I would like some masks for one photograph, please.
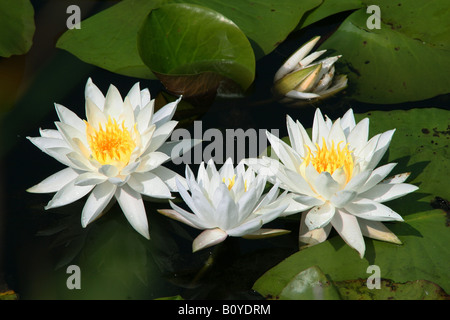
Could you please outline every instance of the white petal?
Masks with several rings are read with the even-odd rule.
[[[208,229],[216,227],[215,223],[210,223],[201,219],[195,214],[188,212],[182,208],[178,206],[170,200],[169,199],[169,203],[173,210],[177,213],[178,217],[172,217],[178,220],[194,227],[194,228],[201,229]]]
[[[84,121],[79,118],[76,114],[67,108],[61,105],[57,104],[55,104],[56,111],[61,122],[63,122],[75,128],[79,128],[81,130],[85,130],[86,125],[85,125]]]
[[[369,190],[376,185],[386,177],[393,169],[396,165],[396,163],[390,163],[385,165],[384,165],[373,170],[371,174],[367,180],[364,185],[357,189],[361,193],[362,193],[368,190]]]
[[[169,103],[162,108],[157,111],[154,115],[152,121],[152,123],[159,127],[164,124],[170,121],[172,118],[176,110],[178,104],[181,100],[180,96],[176,101]]]
[[[67,184],[75,179],[79,175],[76,171],[71,168],[66,168],[48,177],[41,182],[31,188],[27,189],[28,192],[37,193],[47,193],[56,192],[62,188]]]
[[[266,132],[267,137],[270,142],[272,148],[275,152],[281,161],[288,169],[293,171],[297,171],[301,163],[303,162],[298,154],[293,149],[280,139],[267,131]]]
[[[285,198],[285,201],[289,201],[289,205],[287,209],[283,212],[283,216],[285,216],[305,211],[311,208],[311,207],[320,205],[324,202],[323,201],[313,197],[305,196],[300,196],[293,194],[289,193]]]
[[[103,211],[109,203],[114,195],[116,190],[116,186],[112,184],[108,183],[103,183],[96,186],[92,191],[86,202],[82,212],[81,219],[81,223],[83,228],[96,219]]]
[[[63,140],[63,138],[61,134],[58,130],[50,129],[42,129],[40,128],[39,130],[41,137],[58,139],[61,140]]]
[[[313,48],[316,44],[320,37],[314,37],[314,38],[307,42],[294,53],[289,58],[279,69],[276,73],[274,77],[274,81],[277,81],[290,72],[298,65],[298,62],[302,60]]]
[[[241,237],[247,235],[252,234],[258,230],[262,227],[263,223],[262,219],[258,216],[255,216],[255,218],[251,219],[244,223],[239,225],[236,227],[232,229],[227,230],[228,235],[235,237]]]
[[[153,115],[154,105],[153,103],[149,104],[148,104],[139,111],[136,118],[137,128],[139,132],[144,132],[150,126],[152,119]]]
[[[361,194],[360,193],[360,197],[367,198],[380,203],[392,200],[401,197],[418,189],[418,187],[414,185],[401,183],[399,184],[386,184],[382,183],[384,184],[379,184],[373,187],[369,190]]]
[[[335,193],[339,191],[340,187],[340,186],[331,176],[329,172],[323,171],[325,172],[320,173],[313,181],[313,186],[317,193],[323,197],[323,198],[328,200],[332,198]]]
[[[81,130],[85,130],[85,128],[78,128],[72,127],[72,126],[62,122],[55,122],[55,124],[58,129],[61,133],[63,137],[66,142],[72,149],[77,150],[78,146],[73,140],[75,138],[79,139],[82,142],[86,145],[88,144],[87,142],[86,135],[85,131],[79,131]]]
[[[327,238],[331,229],[332,229],[332,225],[328,223],[325,227],[312,230],[310,230],[305,223],[305,219],[308,214],[305,212],[301,214],[301,218],[299,232],[299,242],[307,245],[308,246],[312,246],[324,242]]]
[[[121,113],[123,108],[123,101],[119,91],[118,90],[115,86],[111,84],[108,89],[105,99],[104,114],[109,115],[113,118],[117,118]]]
[[[385,226],[382,222],[366,220],[362,219],[358,219],[362,234],[367,237],[378,240],[385,241],[397,244],[402,244],[398,237]]]
[[[103,112],[89,97],[88,99],[87,97],[85,107],[86,105],[86,117],[88,122],[91,126],[97,130],[100,128],[100,124],[104,125],[108,120],[107,116]]]
[[[164,199],[171,198],[171,194],[169,189],[165,183],[157,176],[151,172],[145,172],[141,173],[135,173],[131,175],[127,183],[131,187],[136,191],[147,196],[155,198],[160,198]]]
[[[402,183],[410,176],[411,172],[406,172],[404,173],[398,174],[391,177],[387,178],[382,181],[382,183],[386,183],[393,184]]]
[[[101,174],[94,172],[86,172],[81,174],[75,179],[74,184],[78,186],[82,186],[95,185],[102,183],[107,180],[107,177]]]
[[[49,202],[45,208],[45,210],[58,207],[66,205],[76,201],[82,198],[93,189],[94,185],[86,186],[76,186],[73,180],[59,190]]]
[[[347,140],[350,146],[350,150],[358,149],[358,150],[365,146],[368,141],[369,129],[369,120],[370,119],[366,118],[362,120],[361,120],[350,132],[347,137]]]
[[[117,167],[113,165],[103,165],[99,168],[98,172],[110,178],[115,177],[119,174],[119,171]]]
[[[344,207],[356,197],[358,193],[356,191],[352,191],[342,190],[338,192],[330,199],[330,201],[336,208],[340,208]]]
[[[149,154],[143,157],[142,156],[141,162],[139,166],[136,170],[136,172],[145,172],[153,170],[169,160],[171,158],[164,153],[156,151]]]
[[[215,210],[214,208],[205,196],[199,186],[193,181],[188,179],[189,188],[191,189],[192,196],[188,193],[186,189],[181,183],[178,179],[176,179],[177,189],[186,204],[195,214],[200,220],[210,225],[217,226],[217,222],[213,219]]]
[[[344,132],[347,137],[347,142],[348,140],[348,136],[350,132],[354,129],[356,124],[355,121],[353,110],[350,108],[343,116],[341,120],[341,125]]]
[[[320,95],[315,93],[306,92],[302,92],[294,90],[292,90],[285,94],[286,97],[293,99],[303,99],[307,100],[316,98],[320,97]]]
[[[162,166],[160,166],[152,170],[152,173],[156,175],[161,178],[161,179],[169,188],[171,192],[178,192],[178,189],[176,183],[176,179],[178,179],[182,185],[186,188],[188,188],[188,186],[186,182],[186,179],[174,171],[171,170]]]
[[[365,245],[363,237],[356,217],[341,211],[337,210],[331,222],[333,226],[345,242],[351,247],[358,251],[361,258],[364,256],[365,250]]]
[[[148,224],[147,218],[144,205],[140,194],[130,188],[126,185],[122,186],[124,187],[117,188],[115,196],[121,208],[127,219],[133,228],[139,233],[146,238],[150,239]]]
[[[151,152],[155,151],[160,147],[161,147],[171,134],[176,126],[178,122],[176,121],[170,121],[163,124],[159,127],[157,127],[154,133],[149,146],[147,150],[147,152]]]
[[[186,218],[177,211],[176,210],[166,209],[158,209],[157,211],[162,214],[168,217],[181,222],[191,227],[199,229],[199,226],[195,224],[189,219]],[[193,216],[192,214],[186,213],[188,214]]]
[[[349,181],[345,187],[345,190],[350,191],[355,191],[359,193],[360,192],[362,187],[368,180],[372,173],[372,172],[368,170],[369,171],[364,171],[353,176],[350,181]]]
[[[239,219],[238,209],[226,185],[222,183],[218,187],[215,191],[212,200],[213,203],[216,207],[213,212],[215,221],[220,229],[227,230],[235,226],[240,222]]]
[[[343,142],[340,146],[342,148],[346,145],[347,141],[346,137],[342,129],[341,124],[341,120],[338,118],[333,124],[328,135],[329,136],[325,138],[330,144],[332,140],[333,141],[335,142],[336,147],[338,143]],[[327,146],[331,148],[331,145]]]
[[[27,137],[27,139],[31,141],[34,145],[43,151],[43,152],[48,153],[48,149],[53,148],[67,148],[69,147],[67,143],[63,140],[61,139],[42,137]]]
[[[104,96],[97,86],[92,82],[91,78],[89,78],[86,85],[85,90],[85,95],[86,101],[88,98],[97,105],[100,110],[103,110],[105,102],[105,98]]]
[[[375,168],[387,150],[392,139],[395,129],[382,133],[379,139],[375,150],[372,157],[367,166],[367,169],[371,169]]]
[[[301,156],[303,157],[304,155],[304,144],[302,133],[300,132],[300,128],[292,119],[288,114],[287,116],[287,128],[289,139],[291,143],[292,148]]]
[[[278,236],[286,234],[291,232],[289,230],[279,229],[272,229],[262,228],[246,235],[243,235],[243,238],[248,239],[262,239],[271,237]]]
[[[322,146],[322,137],[326,139],[328,137],[329,133],[329,129],[325,122],[324,118],[320,110],[321,109],[316,109],[316,111],[314,117],[312,131],[312,141],[315,145],[316,143],[320,146]]]
[[[204,231],[198,236],[194,239],[193,244],[193,252],[199,251],[200,250],[217,244],[224,241],[227,237],[228,236],[226,232],[218,228],[214,228],[216,229],[209,229]]]
[[[312,208],[307,214],[305,219],[305,223],[309,230],[313,230],[318,228],[322,228],[326,226],[330,222],[333,217],[335,213],[335,207],[327,202],[322,205]]]
[[[141,105],[141,98],[140,83],[138,82],[136,82],[132,87],[128,93],[127,96],[130,100],[133,110],[136,110],[136,108],[139,110],[145,106],[143,105]]]
[[[349,213],[356,216],[360,218],[377,221],[403,221],[403,218],[398,214],[388,207],[384,205],[369,199],[359,199],[348,204],[345,208]]]

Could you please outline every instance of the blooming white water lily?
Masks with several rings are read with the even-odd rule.
[[[272,181],[279,181],[281,187],[297,195],[289,208],[289,212],[303,212],[300,227],[300,241],[312,245],[326,240],[333,225],[342,238],[363,257],[365,252],[364,236],[396,243],[400,243],[399,239],[383,225],[382,221],[403,221],[401,216],[382,203],[405,195],[418,189],[415,185],[403,183],[410,173],[399,174],[389,179],[385,179],[397,164],[391,163],[375,168],[388,148],[395,130],[390,130],[368,139],[369,119],[365,118],[356,125],[353,113],[351,109],[333,123],[329,118],[324,119],[319,109],[315,113],[311,139],[299,121],[295,122],[287,115],[287,127],[291,146],[267,132],[272,149],[282,162],[268,157],[248,162],[257,170],[263,171],[271,177]]]
[[[262,229],[262,225],[276,219],[289,205],[285,193],[280,195],[277,185],[273,186],[267,194],[263,195],[267,177],[258,175],[250,168],[245,169],[243,162],[234,167],[232,162],[229,158],[218,171],[211,159],[205,167],[204,162],[200,165],[196,179],[190,168],[186,165],[186,180],[190,193],[181,183],[177,182],[179,192],[183,200],[193,213],[189,213],[169,200],[172,209],[157,210],[161,213],[198,229],[204,230],[193,242],[193,252],[215,245],[223,241],[229,236],[235,237],[258,238],[280,235],[288,232],[287,230],[277,229]]]
[[[84,228],[101,215],[112,199],[116,199],[132,227],[146,238],[150,238],[146,213],[142,196],[167,199],[172,197],[170,192],[178,190],[174,178],[184,179],[173,171],[161,165],[171,159],[171,150],[176,144],[166,141],[177,124],[172,118],[179,100],[168,104],[154,114],[154,104],[148,89],[140,90],[139,82],[135,84],[123,100],[117,88],[111,84],[105,97],[89,77],[85,89],[87,120],[82,120],[73,112],[61,105],[54,104],[60,121],[54,123],[57,129],[40,130],[40,137],[27,137],[30,141],[44,152],[53,157],[67,167],[27,190],[34,193],[56,193],[45,208],[49,209],[67,205],[90,193],[82,210],[81,223]],[[176,143],[187,143],[183,141]]]
[[[335,69],[334,64],[341,56],[336,56],[314,61],[326,52],[326,50],[317,51],[307,55],[318,42],[321,37],[317,36],[302,46],[279,68],[274,77],[274,85],[273,89],[276,94],[293,99],[323,99],[335,94],[347,87],[347,75],[339,75],[335,76]]]

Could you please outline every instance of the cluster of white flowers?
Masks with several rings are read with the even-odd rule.
[[[401,174],[385,180],[396,164],[391,163],[376,168],[389,146],[394,129],[368,139],[369,120],[365,118],[356,125],[352,109],[334,122],[323,116],[318,108],[315,114],[311,139],[299,121],[295,122],[287,115],[287,124],[290,146],[267,131],[267,136],[278,159],[269,158],[245,159],[235,167],[229,158],[218,171],[212,159],[206,164],[201,163],[196,177],[187,165],[184,177],[162,165],[172,159],[172,149],[182,142],[184,151],[193,146],[194,141],[166,142],[177,124],[172,118],[180,99],[165,106],[154,113],[154,103],[147,88],[142,91],[137,82],[124,99],[112,84],[105,97],[89,78],[85,91],[87,120],[82,120],[73,112],[61,105],[55,105],[60,122],[55,123],[57,129],[40,130],[40,137],[28,138],[32,143],[67,167],[27,190],[36,193],[56,193],[45,208],[50,209],[69,204],[89,194],[81,214],[81,225],[85,227],[103,214],[113,200],[117,201],[132,227],[146,238],[150,237],[143,197],[173,199],[172,192],[178,192],[192,213],[170,201],[171,209],[158,210],[163,214],[203,231],[192,243],[195,251],[223,242],[228,236],[254,238],[275,236],[289,232],[281,229],[266,229],[261,227],[279,217],[301,212],[300,241],[310,246],[326,240],[332,226],[342,238],[363,257],[365,250],[363,235],[400,244],[399,239],[383,225],[382,221],[402,221],[402,217],[382,203],[415,191],[417,186],[404,183],[409,174]],[[336,59],[322,61],[313,82],[321,78],[330,78],[330,68]],[[318,39],[314,39],[293,58],[307,65],[319,55],[303,58]],[[276,77],[283,78],[292,69],[289,62]],[[273,185],[266,194],[265,189],[268,184]]]

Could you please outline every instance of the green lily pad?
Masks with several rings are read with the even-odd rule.
[[[362,102],[382,104],[388,104],[427,99],[450,92],[450,75],[442,70],[450,70],[450,44],[448,34],[449,28],[450,11],[445,0],[436,0],[425,2],[410,0],[402,0],[394,4],[390,1],[378,1],[377,5],[380,9],[380,29],[373,28],[366,24],[373,13],[366,13],[366,8],[360,9],[349,16],[332,36],[322,44],[321,48],[335,50],[337,54],[342,54],[340,72],[348,74],[349,78],[349,87],[348,92],[352,98]]]
[[[431,202],[436,196],[448,198],[450,187],[448,177],[448,156],[450,111],[434,108],[384,112],[380,111],[354,116],[359,120],[367,116],[370,120],[370,135],[396,128],[389,150],[381,163],[392,162],[398,163],[392,174],[411,172],[408,182],[419,186],[420,190],[385,204],[403,216],[405,221],[401,223],[384,223],[388,228],[399,237],[403,245],[398,245],[365,238],[366,252],[363,259],[359,258],[358,253],[347,245],[339,236],[332,233],[328,240],[318,245],[303,249],[283,261],[256,281],[253,288],[264,296],[283,291],[286,286],[299,272],[313,266],[317,266],[334,282],[355,279],[366,279],[371,275],[367,271],[368,265],[376,265],[380,267],[381,278],[400,283],[419,280],[431,281],[442,288],[446,292],[450,292],[450,276],[449,272],[450,258],[450,234],[446,221],[445,213],[439,209],[433,209]]]
[[[272,52],[295,28],[305,13],[319,5],[322,0],[279,0],[275,1],[257,0],[185,0],[187,1],[180,0],[179,2],[191,3],[201,5],[212,9],[222,14],[233,21],[245,34],[249,39],[252,45],[257,59]]]
[[[228,78],[241,86],[243,90],[247,89],[254,80],[255,72],[255,59],[252,48],[246,36],[233,22],[217,12],[208,8],[189,4],[167,4],[153,11],[144,22],[138,36],[138,45],[140,56],[144,62],[159,78],[170,91],[188,96],[203,95],[203,91],[216,90],[221,81]]]
[[[380,279],[380,288],[375,288],[369,289],[366,284],[366,280],[358,279],[359,280],[343,281],[335,283],[335,284],[338,289],[342,299],[353,300],[448,300],[449,296],[437,285],[429,281],[423,280],[419,280],[402,283],[396,283],[390,280]]]
[[[32,5],[29,0],[18,0],[12,1],[4,0],[0,0],[0,29],[2,33],[0,37],[0,57],[9,57],[12,55],[18,55],[25,54],[31,48],[33,35],[35,30],[34,17],[34,10]]]
[[[104,10],[93,16],[81,21],[81,28],[66,31],[58,40],[56,46],[71,53],[86,63],[92,64],[112,72],[128,76],[149,79],[155,79],[154,75],[142,61],[139,55],[137,45],[137,32],[140,26],[151,10],[163,4],[167,0],[125,0],[109,8]]]

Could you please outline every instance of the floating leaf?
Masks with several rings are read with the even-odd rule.
[[[201,5],[212,9],[222,14],[234,22],[245,34],[250,40],[257,59],[272,52],[295,28],[304,14],[320,4],[322,0],[279,0],[275,1],[257,0],[181,0],[178,2],[183,2]]]
[[[221,81],[228,79],[232,80],[241,86],[243,90],[247,89],[254,80],[255,70],[255,60],[252,48],[246,37],[242,32],[233,22],[217,12],[201,6],[186,4],[167,4],[153,11],[144,22],[140,31],[138,39],[138,45],[141,58],[171,92],[188,96],[197,96],[216,91]]]
[[[34,10],[32,5],[29,0],[16,0],[12,1],[4,0],[0,0],[0,28],[1,32],[0,41],[0,57],[9,57],[12,55],[18,55],[25,54],[31,48],[33,35],[35,30],[34,19]]]
[[[380,8],[381,16],[381,24],[380,29],[370,28],[366,25],[371,14],[366,13],[366,8],[360,9],[349,16],[332,36],[322,44],[321,49],[335,49],[337,54],[343,54],[341,61],[346,65],[339,70],[349,76],[349,92],[353,98],[361,102],[374,103],[396,103],[421,100],[450,92],[450,75],[443,70],[450,70],[450,43],[448,35],[450,28],[448,22],[450,18],[450,10],[442,8],[447,8],[447,0],[435,0],[424,3],[412,0],[405,0],[395,4],[390,1],[386,0],[377,2]]]
[[[124,0],[117,4],[81,22],[81,28],[66,31],[58,40],[56,46],[61,49],[68,51],[86,63],[92,64],[112,72],[128,76],[149,79],[155,79],[154,75],[142,61],[139,55],[137,47],[137,32],[140,26],[151,10],[161,5],[166,0]]]

